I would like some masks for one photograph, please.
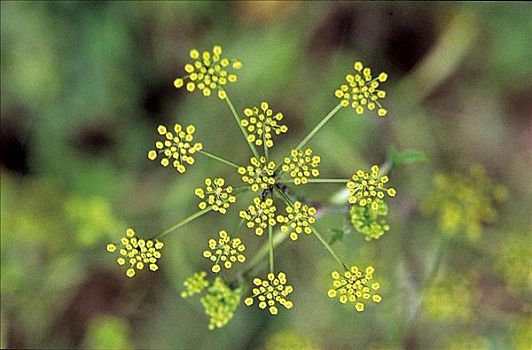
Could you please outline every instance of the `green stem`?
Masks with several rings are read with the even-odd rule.
[[[327,179],[323,178],[325,179],[308,179],[308,183],[346,183],[350,181],[349,179]],[[281,182],[286,183],[292,183],[295,181],[293,180],[284,180]]]
[[[224,100],[225,100],[229,107],[240,129],[254,156],[258,159],[260,158],[259,154],[256,148],[253,143],[251,143],[248,139],[248,135],[245,129],[241,124],[241,121],[239,116],[227,93],[226,91],[226,96]]]
[[[203,151],[199,151],[199,153],[223,163],[230,166],[238,169],[240,166],[230,161],[220,157],[208,152],[201,150]]]
[[[273,234],[273,228],[270,224],[268,227],[269,252],[269,268],[271,273],[274,273],[274,253]]]
[[[212,210],[212,207],[208,207],[195,213],[189,216],[178,223],[172,226],[160,234],[160,235],[156,236],[156,238],[160,238],[178,229],[188,223]]]
[[[342,108],[341,104],[339,104],[333,108],[316,126],[299,144],[296,149],[299,150],[307,144],[310,140],[327,122]]]

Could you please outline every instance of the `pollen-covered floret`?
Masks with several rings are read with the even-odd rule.
[[[315,177],[319,176],[319,172],[318,168],[320,161],[320,157],[312,154],[312,149],[308,148],[304,150],[292,150],[289,157],[285,157],[282,169],[284,172],[288,172],[295,185],[306,184],[309,177]]]
[[[216,277],[215,281],[208,289],[206,294],[201,298],[201,302],[204,308],[205,313],[210,317],[210,320],[208,328],[211,330],[225,326],[232,318],[237,307],[239,306],[242,294],[242,288],[232,289],[220,277]]]
[[[262,201],[260,197],[255,197],[253,200],[253,204],[249,206],[247,210],[243,210],[239,212],[240,217],[246,220],[248,229],[255,228],[255,235],[261,236],[268,227],[269,226],[274,226],[277,222],[275,218],[276,207],[275,207],[272,198],[266,198]]]
[[[193,165],[195,161],[194,157],[195,153],[202,150],[203,147],[201,143],[193,143],[195,128],[192,124],[184,128],[179,124],[175,124],[173,132],[168,130],[165,126],[161,125],[157,128],[158,133],[163,136],[163,140],[155,142],[156,149],[148,151],[148,158],[151,160],[155,160],[160,154],[161,158],[160,162],[162,166],[166,167],[171,164],[180,173],[184,173],[186,170],[186,166]]]
[[[295,241],[301,233],[310,234],[312,231],[311,224],[315,223],[316,220],[314,216],[316,213],[316,209],[300,202],[297,201],[291,206],[286,207],[287,216],[280,215],[276,217],[281,226],[281,231],[289,234],[290,238]]]
[[[281,271],[276,277],[274,273],[268,273],[268,274],[266,279],[254,278],[253,283],[255,287],[252,290],[252,295],[244,300],[245,305],[251,306],[256,300],[258,304],[259,309],[265,309],[267,308],[272,315],[276,315],[278,311],[277,303],[283,306],[287,309],[292,309],[293,303],[286,298],[293,291],[293,287],[287,283],[286,274]]]
[[[380,104],[379,99],[383,99],[386,95],[385,91],[379,89],[379,85],[387,80],[387,74],[382,72],[375,78],[372,77],[371,68],[364,67],[362,63],[357,61],[354,64],[355,75],[351,74],[346,75],[346,84],[342,84],[335,92],[335,96],[340,99],[342,107],[352,107],[357,114],[363,114],[366,109],[372,111],[377,109],[377,114],[382,117],[386,116],[387,110]]]
[[[259,110],[259,107],[248,108],[244,109],[244,114],[247,118],[241,120],[241,125],[247,129],[248,135],[248,141],[254,143],[258,146],[264,145],[268,148],[272,148],[274,144],[272,138],[273,134],[278,135],[282,133],[286,133],[288,129],[286,125],[279,124],[283,118],[283,114],[279,112],[274,114],[267,102],[262,102]]]
[[[355,265],[348,270],[341,273],[337,271],[332,272],[333,284],[333,288],[329,289],[328,294],[329,298],[334,298],[338,297],[340,302],[343,304],[350,302],[358,312],[364,311],[365,307],[364,302],[371,299],[373,302],[377,303],[381,302],[382,298],[380,295],[375,293],[380,287],[380,283],[369,283],[373,278],[374,267],[370,266],[366,267],[365,271],[362,271]]]
[[[213,262],[212,272],[219,273],[222,267],[229,269],[232,267],[233,263],[238,262],[243,263],[246,259],[242,252],[246,249],[240,238],[231,238],[224,229],[219,232],[219,240],[211,239],[208,242],[209,249],[208,249],[203,252],[203,256]]]
[[[384,218],[388,213],[388,207],[386,203],[380,199],[374,199],[378,204],[378,209],[374,210],[366,206],[362,207],[358,205],[353,205],[350,211],[351,222],[356,231],[363,234],[366,241],[370,241],[372,239],[377,239],[385,233],[390,230],[390,227]]]
[[[158,269],[157,261],[161,258],[161,250],[165,244],[157,240],[146,240],[137,238],[135,232],[132,228],[127,228],[125,236],[120,239],[120,247],[113,243],[109,243],[106,248],[108,252],[113,253],[118,252],[119,256],[116,261],[120,266],[127,266],[126,275],[131,278],[135,276],[137,270],[142,270],[146,267],[153,271],[157,271]]]
[[[236,59],[228,59],[222,57],[222,48],[219,46],[214,46],[212,52],[208,51],[204,51],[200,54],[199,50],[192,49],[189,54],[194,61],[193,63],[189,63],[184,66],[187,75],[181,78],[177,78],[174,82],[174,87],[179,88],[186,86],[187,91],[192,92],[196,90],[196,88],[202,92],[204,96],[210,96],[215,89],[218,89],[218,97],[224,100],[227,96],[223,88],[227,83],[233,83],[237,81],[237,75],[229,72],[230,67],[236,70],[242,68],[242,63]]]
[[[243,167],[238,167],[238,172],[241,176],[242,181],[250,185],[253,192],[257,192],[263,190],[265,190],[269,187],[275,185],[275,179],[274,175],[276,164],[272,161],[268,162],[264,156],[262,156],[258,159],[253,156],[250,160],[250,165]]]
[[[186,298],[200,293],[209,286],[209,282],[206,279],[207,274],[205,271],[201,271],[194,274],[185,280],[184,284],[185,290],[180,293],[182,298]]]
[[[359,169],[352,177],[352,180],[347,183],[347,187],[349,192],[348,202],[352,204],[357,204],[360,206],[370,206],[372,210],[378,210],[380,201],[376,200],[378,199],[382,200],[386,194],[391,197],[396,196],[396,190],[393,188],[385,188],[384,186],[389,180],[388,176],[379,176],[380,169],[377,165],[373,165],[369,173]]]
[[[222,178],[216,178],[213,180],[207,177],[204,182],[206,187],[202,188],[197,188],[194,194],[203,200],[198,205],[200,209],[204,209],[210,206],[213,210],[223,214],[225,214],[230,205],[236,202],[236,196],[233,195],[233,186],[224,186],[226,181]]]

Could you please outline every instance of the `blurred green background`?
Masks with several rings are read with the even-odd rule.
[[[531,349],[532,161],[532,6],[526,3],[455,4],[322,2],[1,2],[1,347],[177,348],[472,349]],[[335,246],[351,263],[375,265],[384,300],[361,313],[326,297],[331,271],[338,267],[313,237],[304,237],[277,250],[276,264],[291,276],[295,308],[272,317],[256,308],[240,307],[227,327],[212,332],[198,300],[179,298],[183,280],[195,271],[207,268],[201,252],[208,239],[221,229],[234,227],[237,208],[225,215],[207,215],[167,238],[160,270],[127,279],[105,248],[106,242],[118,240],[127,226],[147,235],[158,232],[197,210],[193,191],[205,176],[222,176],[235,185],[240,181],[228,168],[202,157],[183,176],[146,159],[156,137],[155,128],[160,123],[196,124],[198,139],[211,151],[239,163],[247,162],[249,151],[223,102],[173,88],[172,81],[182,74],[190,48],[207,49],[220,43],[229,57],[239,57],[244,64],[237,83],[227,89],[238,110],[265,100],[284,114],[289,131],[272,153],[279,158],[298,142],[337,102],[333,94],[357,59],[390,77],[385,84],[388,118],[379,118],[370,112],[361,118],[349,109],[342,110],[310,143],[320,157],[323,177],[347,177],[357,169],[384,162],[390,149],[420,151],[429,159],[393,169],[390,177],[399,194],[390,204],[390,232],[370,243],[351,229],[344,213],[329,213],[318,225],[329,238],[335,228],[346,232]],[[471,164],[482,164],[492,182],[506,186],[508,199],[494,204],[498,216],[481,225],[481,234],[475,239],[462,230],[446,235],[436,215],[425,214],[423,203],[430,201],[435,174],[455,172],[466,175]],[[308,185],[305,196],[323,202],[342,186]],[[252,252],[263,240],[251,234],[243,237]],[[466,223],[476,218],[461,217]]]

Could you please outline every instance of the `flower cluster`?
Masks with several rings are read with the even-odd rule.
[[[246,258],[242,253],[245,249],[245,246],[239,238],[231,238],[224,229],[219,232],[219,240],[211,239],[208,242],[209,249],[203,252],[203,256],[213,262],[212,272],[216,273],[220,272],[222,266],[227,269],[230,269],[235,262],[243,263]]]
[[[204,96],[210,96],[212,91],[218,88],[218,97],[224,100],[227,96],[222,87],[229,83],[233,83],[237,81],[237,75],[228,72],[229,65],[236,70],[242,68],[242,63],[238,60],[234,59],[230,60],[222,57],[222,48],[219,46],[214,46],[212,52],[208,51],[200,53],[197,49],[192,49],[189,54],[194,61],[185,65],[184,69],[188,74],[183,77],[175,79],[174,84],[175,88],[180,88],[184,86],[186,81],[186,90],[192,93],[196,88],[202,92]]]
[[[354,63],[355,74],[350,74],[346,75],[346,84],[342,84],[335,92],[335,96],[340,99],[342,107],[352,107],[359,116],[364,113],[365,109],[372,111],[377,108],[377,114],[382,117],[386,116],[387,111],[378,100],[384,98],[386,95],[385,91],[379,89],[379,85],[387,80],[387,74],[382,72],[375,78],[372,77],[371,69],[363,66],[361,62],[358,61]]]
[[[309,177],[315,177],[319,176],[319,172],[318,168],[320,161],[320,157],[316,155],[312,155],[312,150],[310,148],[303,150],[292,150],[290,156],[284,158],[284,162],[282,166],[282,170],[289,173],[290,176],[293,180],[295,185],[306,184]]]
[[[238,172],[241,176],[242,181],[247,184],[251,185],[252,191],[257,192],[261,190],[265,190],[269,187],[275,184],[275,178],[274,174],[276,166],[276,164],[272,161],[267,162],[266,157],[262,156],[258,159],[253,156],[250,160],[250,165],[243,167],[238,167]]]
[[[226,181],[222,178],[216,178],[213,180],[207,177],[204,182],[205,184],[205,188],[197,188],[194,194],[203,200],[198,205],[200,209],[204,209],[210,206],[213,210],[223,214],[225,214],[230,205],[236,202],[236,196],[233,195],[233,186],[228,186],[224,187]]]
[[[186,170],[186,166],[194,164],[194,154],[202,150],[203,147],[201,143],[193,143],[195,128],[192,124],[184,128],[179,124],[175,124],[174,129],[175,134],[162,125],[157,128],[158,133],[165,138],[161,141],[155,142],[156,150],[150,150],[147,157],[151,160],[155,160],[158,155],[162,155],[160,162],[162,166],[166,167],[171,163],[174,168],[180,173],[184,173]]]
[[[281,225],[281,231],[289,234],[290,238],[294,241],[298,239],[298,235],[302,233],[309,234],[312,232],[311,224],[315,223],[316,220],[314,216],[316,213],[316,209],[297,201],[291,206],[287,206],[286,209],[287,216],[279,215],[277,216],[277,220]]]
[[[151,271],[157,271],[158,269],[157,261],[161,258],[161,250],[165,244],[157,240],[146,240],[137,238],[135,232],[132,228],[127,228],[125,236],[121,238],[120,242],[121,246],[118,251],[120,256],[116,260],[119,265],[123,265],[130,264],[126,271],[126,275],[131,278],[136,275],[136,270],[143,270],[145,266],[148,266]],[[107,246],[107,251],[111,253],[116,252],[118,248],[116,244],[110,242]]]
[[[273,134],[278,135],[282,133],[286,133],[288,129],[286,125],[280,125],[279,123],[283,118],[283,114],[279,112],[274,115],[267,102],[262,102],[259,109],[258,107],[248,108],[244,109],[244,114],[248,119],[241,119],[241,125],[247,129],[248,135],[248,141],[254,143],[258,146],[262,146],[263,145],[268,148],[274,147],[272,138]]]
[[[208,328],[211,330],[225,326],[232,318],[236,309],[240,303],[242,292],[240,288],[232,290],[221,278],[217,277],[212,285],[207,290],[207,294],[201,298],[201,302],[204,308],[205,313],[210,317],[210,320]]]
[[[262,201],[260,197],[255,197],[253,200],[253,204],[249,206],[247,210],[243,210],[239,212],[240,217],[246,220],[248,229],[255,228],[255,234],[259,236],[263,234],[265,229],[269,226],[274,226],[276,222],[275,216],[276,208],[271,198],[266,198]]]
[[[389,180],[388,176],[379,176],[380,168],[376,165],[371,166],[370,173],[360,170],[358,170],[352,177],[351,181],[346,184],[349,192],[348,202],[352,204],[357,204],[360,206],[365,206],[370,205],[372,210],[378,210],[379,204],[383,202],[376,199],[384,199],[385,193],[389,196],[392,197],[396,195],[396,190],[393,188],[385,188],[384,186]]]
[[[378,204],[378,209],[374,210],[366,206],[362,207],[357,205],[352,206],[350,212],[351,222],[356,231],[363,234],[366,241],[370,241],[372,239],[378,239],[385,233],[390,230],[390,227],[384,218],[388,213],[388,207],[386,203],[380,199],[375,200]]]
[[[181,297],[186,298],[200,293],[209,286],[209,282],[206,279],[207,274],[205,271],[201,271],[194,274],[185,280],[184,285],[187,290],[181,291]]]
[[[378,294],[374,294],[380,287],[379,283],[373,283],[369,284],[373,277],[374,268],[371,266],[366,267],[365,271],[361,271],[357,266],[353,266],[348,270],[347,270],[342,274],[337,271],[332,272],[333,284],[333,288],[328,290],[328,296],[331,298],[339,297],[339,301],[344,304],[348,302],[354,305],[355,309],[359,312],[363,312],[365,308],[364,301],[371,298],[375,303],[379,303],[383,298]]]
[[[497,217],[496,202],[504,200],[508,191],[502,186],[494,184],[487,176],[484,168],[478,164],[471,166],[468,174],[455,173],[451,174],[439,174],[435,176],[433,189],[423,206],[426,214],[436,214],[440,228],[446,235],[453,235],[463,230],[470,238],[475,239],[480,235],[483,223],[493,223]]]
[[[281,271],[276,277],[274,273],[268,273],[267,278],[266,279],[254,278],[253,283],[255,286],[252,291],[252,296],[245,299],[244,303],[250,307],[256,299],[258,302],[258,308],[263,309],[268,308],[269,312],[275,316],[278,312],[277,303],[283,306],[287,309],[292,309],[293,303],[286,298],[293,291],[293,287],[287,283],[286,274]]]
[[[476,297],[469,281],[463,276],[457,276],[453,274],[446,273],[435,281],[429,287],[424,290],[423,299],[423,308],[429,317],[436,320],[449,321],[468,320],[472,315],[472,306]]]

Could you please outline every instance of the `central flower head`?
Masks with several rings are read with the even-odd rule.
[[[276,164],[272,161],[267,162],[266,158],[262,156],[258,159],[253,156],[250,160],[250,165],[243,167],[238,167],[238,172],[241,176],[242,181],[250,185],[252,190],[252,191],[256,192],[267,189],[275,184],[275,172]]]

